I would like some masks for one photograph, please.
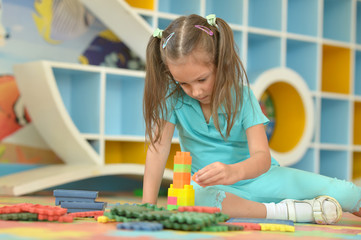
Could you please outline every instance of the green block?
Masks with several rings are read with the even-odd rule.
[[[176,205],[169,205],[168,203],[167,208],[167,210],[173,211],[171,210],[177,210],[178,208],[178,206]]]
[[[187,164],[174,164],[174,172],[183,172],[190,173],[191,171],[191,165]]]

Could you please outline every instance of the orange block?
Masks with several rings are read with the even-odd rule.
[[[173,174],[173,188],[183,188],[185,184],[186,185],[190,185],[191,177],[191,173],[175,172]]]
[[[192,157],[190,156],[190,152],[183,152],[177,151],[175,156],[174,157],[174,164],[187,164],[191,165],[192,161]]]

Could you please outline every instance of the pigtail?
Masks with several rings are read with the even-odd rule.
[[[151,36],[149,40],[147,47],[146,54],[146,71],[144,91],[143,104],[143,113],[145,121],[146,133],[146,139],[149,139],[151,145],[159,141],[163,131],[164,123],[165,122],[161,120],[169,113],[165,105],[165,99],[168,88],[169,82],[166,73],[166,69],[165,65],[162,60],[160,49],[161,39],[156,37]]]
[[[237,52],[237,47],[234,41],[232,29],[229,26],[223,19],[217,17],[216,22],[218,30],[217,45],[218,50],[216,56],[217,73],[215,85],[213,90],[212,113],[212,118],[213,116],[215,126],[221,134],[223,138],[227,138],[230,134],[231,129],[235,122],[237,115],[240,111],[240,106],[242,105],[243,93],[243,85],[245,81],[248,85],[247,77],[243,78],[245,71]],[[219,120],[217,110],[220,108],[226,117],[227,126],[226,131],[226,135],[225,137],[219,127]]]

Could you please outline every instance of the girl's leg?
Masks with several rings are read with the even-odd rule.
[[[339,202],[345,212],[359,212],[359,217],[361,214],[360,210],[361,202],[361,188],[350,182],[313,173],[296,169],[276,166],[272,166],[270,170],[250,183],[239,187],[244,192],[252,192],[252,195],[248,199],[253,201],[264,202],[273,202],[278,203],[285,199],[298,199],[296,200],[312,199],[318,196],[324,195],[333,197]],[[258,191],[254,191],[254,189],[258,189]]]
[[[261,203],[256,202],[241,198],[235,195],[230,193],[226,193],[226,197],[224,199],[222,203],[222,212],[226,214],[231,218],[241,218],[239,217],[248,218],[266,218],[267,213],[265,205]]]
[[[338,204],[338,209],[334,202],[329,201],[319,202],[315,199],[303,201],[288,200],[288,203],[281,202],[277,204],[273,203],[269,203],[265,204],[241,198],[231,193],[225,193],[226,196],[222,203],[222,213],[229,215],[232,218],[264,218],[273,219],[290,220],[300,222],[315,222],[326,224],[336,223],[340,219],[342,211]],[[322,212],[322,216],[315,216],[314,209],[315,203],[317,207],[317,204],[320,203],[320,215]]]

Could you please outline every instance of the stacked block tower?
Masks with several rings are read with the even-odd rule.
[[[167,210],[176,210],[180,206],[194,206],[195,197],[195,193],[192,185],[190,185],[191,179],[191,171],[192,157],[190,156],[190,152],[183,152],[177,151],[174,157],[174,163],[173,182],[168,189],[168,199]]]

